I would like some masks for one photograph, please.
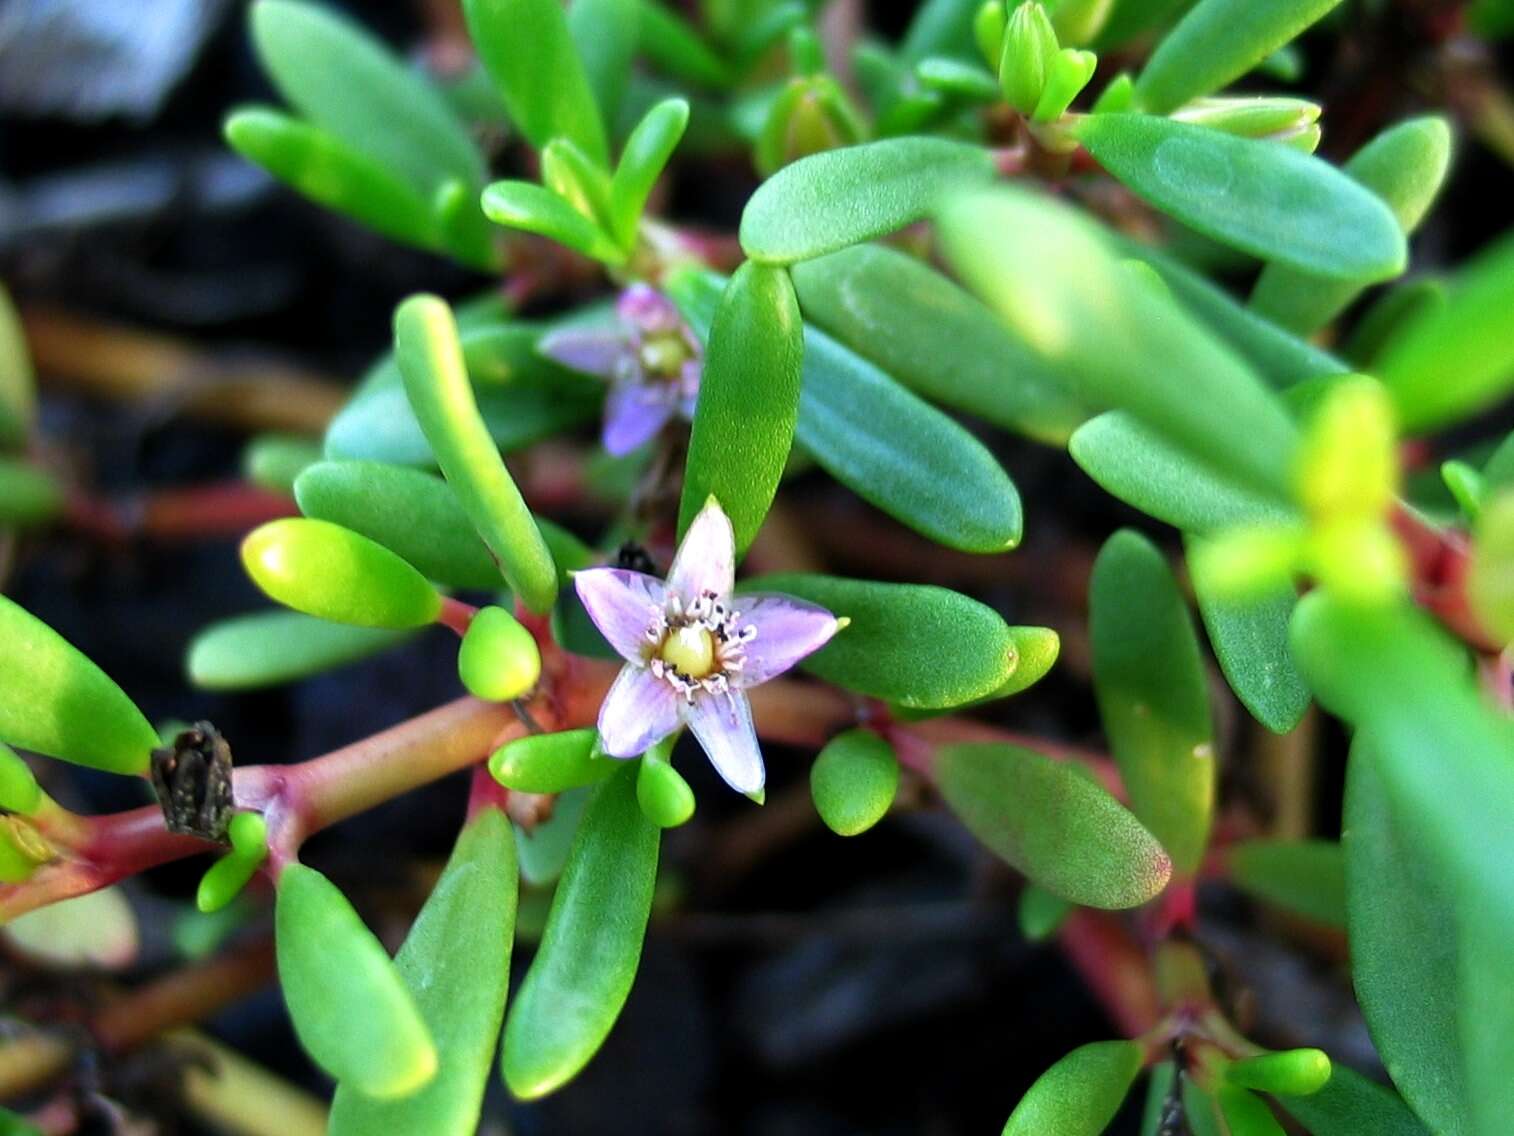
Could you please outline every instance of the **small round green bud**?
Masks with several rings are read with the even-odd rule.
[[[1408,583],[1409,567],[1404,549],[1392,532],[1377,520],[1346,517],[1316,527],[1310,534],[1308,542],[1308,561],[1311,574],[1331,592],[1350,602],[1364,604],[1384,603],[1401,596]]]
[[[896,795],[900,777],[898,759],[888,742],[872,731],[854,729],[836,736],[822,749],[811,769],[812,798],[824,824],[841,836],[852,836],[867,831],[886,815]]]
[[[421,626],[435,621],[442,600],[430,583],[412,566],[382,545],[336,524],[307,518],[288,518],[265,524],[246,536],[241,551],[245,569],[257,585],[272,598],[290,608],[339,623],[395,629]]]
[[[866,135],[865,125],[846,94],[830,76],[822,74],[793,78],[773,103],[757,141],[754,158],[759,171],[766,176],[801,158],[860,142]]]
[[[695,799],[691,789],[685,780],[662,754],[654,750],[642,757],[637,779],[637,797],[643,814],[657,826],[663,828],[677,827],[687,822],[695,812]]]
[[[1229,1066],[1225,1074],[1228,1081],[1241,1087],[1267,1093],[1291,1096],[1307,1096],[1319,1092],[1330,1079],[1332,1070],[1331,1061],[1324,1052],[1312,1047],[1267,1053],[1240,1060]]]
[[[1035,123],[1042,124],[1053,122],[1062,116],[1090,81],[1097,67],[1097,57],[1094,53],[1065,47],[1053,56],[1048,65],[1045,84],[1032,116]]]
[[[541,657],[534,636],[509,613],[500,607],[485,607],[474,616],[461,643],[458,658],[459,675],[467,689],[476,697],[491,701],[508,701],[522,697],[535,687],[540,677]]]

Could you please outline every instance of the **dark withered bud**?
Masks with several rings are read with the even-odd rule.
[[[226,843],[226,832],[233,810],[231,750],[224,737],[209,722],[200,722],[177,735],[172,746],[154,749],[150,768],[151,781],[164,813],[166,826],[170,832],[194,836],[219,843]]]

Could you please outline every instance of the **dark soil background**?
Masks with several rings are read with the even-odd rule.
[[[770,802],[759,819],[698,760],[685,763],[700,801],[696,822],[665,840],[664,868],[684,900],[655,925],[626,1017],[582,1079],[542,1105],[518,1106],[493,1087],[483,1130],[552,1134],[974,1134],[996,1131],[1024,1088],[1058,1055],[1117,1032],[1054,947],[1025,943],[1015,925],[1016,880],[987,861],[951,821],[931,809],[907,812],[854,842],[829,836],[806,809],[806,755],[770,750]],[[179,74],[162,58],[80,67],[38,37],[1,40],[0,275],[19,301],[168,333],[211,351],[256,350],[349,381],[386,346],[394,303],[418,289],[465,296],[488,281],[380,239],[295,198],[224,150],[218,124],[231,105],[274,98],[246,47],[242,5],[208,0],[77,0],[77,9],[128,9],[144,27],[188,12],[203,34]],[[455,646],[438,631],[388,655],[297,686],[230,697],[192,691],[183,674],[184,647],[207,621],[264,606],[238,565],[235,540],[112,545],[60,531],[22,545],[4,589],[112,673],[153,719],[214,720],[242,763],[306,759],[456,697]],[[1028,509],[1025,547],[994,564],[933,552],[819,477],[801,483],[799,514],[833,535],[822,542],[835,572],[938,581],[978,594],[1013,622],[1044,623],[1064,633],[1066,664],[999,714],[1014,727],[1089,746],[1102,745],[1080,646],[1084,575],[1101,540],[1122,522],[1166,534],[1096,491],[1063,454],[995,436]],[[99,401],[44,388],[44,432],[88,482],[107,495],[235,477],[244,436],[153,407]],[[1237,896],[1218,888],[1203,897],[1207,941],[1244,978],[1265,1041],[1319,1044],[1370,1069],[1371,1053],[1339,965],[1283,944]],[[389,936],[401,934],[409,865],[443,857],[461,814],[466,783],[458,777],[328,832],[309,850]],[[1354,35],[1311,37],[1308,89],[1328,94],[1325,152],[1336,159],[1381,125],[1427,104],[1415,87],[1414,50],[1383,5],[1346,4]],[[1514,175],[1484,148],[1464,140],[1457,175],[1416,245],[1419,264],[1454,262],[1509,224]],[[273,988],[209,1022],[210,1032],[283,1074],[324,1094],[326,1086],[302,1058]],[[147,939],[140,974],[170,965],[169,928],[204,868],[197,863],[154,872],[133,887]],[[747,184],[742,174],[691,167],[675,185],[674,210],[733,225]],[[143,804],[142,785],[69,771],[50,786],[66,802],[97,812]],[[403,49],[423,35],[426,1],[370,0],[342,5]],[[1224,693],[1229,791],[1266,798],[1246,763],[1253,732]],[[62,10],[66,0],[0,0],[0,24]],[[1338,804],[1328,761],[1318,798],[1320,832],[1331,833]],[[873,25],[893,35],[914,5],[876,2]],[[90,1074],[124,1097],[137,1070],[107,1066]],[[60,1007],[87,996],[82,982],[58,988]],[[757,832],[767,843],[754,861],[736,851]],[[1331,133],[1337,102],[1346,110],[1346,138]],[[1134,1106],[1112,1132],[1136,1132]],[[36,978],[5,962],[12,980]]]

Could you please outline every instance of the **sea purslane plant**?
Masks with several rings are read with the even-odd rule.
[[[813,754],[813,804],[831,829],[855,837],[885,818],[905,783],[1026,878],[1020,918],[1028,935],[1060,938],[1124,1035],[1065,1055],[1004,1109],[1006,1136],[1097,1136],[1147,1075],[1145,1133],[1504,1136],[1514,1115],[1514,698],[1514,439],[1447,460],[1438,503],[1407,484],[1404,445],[1478,420],[1514,388],[1514,244],[1507,237],[1443,274],[1411,274],[1410,241],[1452,165],[1452,123],[1437,113],[1384,124],[1339,167],[1316,156],[1332,107],[1277,90],[1305,65],[1298,37],[1346,33],[1371,5],[1324,0],[927,0],[893,43],[792,0],[675,5],[643,0],[462,0],[478,67],[442,82],[410,66],[359,26],[313,0],[255,0],[251,43],[285,106],[237,109],[224,128],[233,149],[320,206],[479,273],[473,298],[409,297],[395,313],[393,352],[375,361],[311,451],[262,438],[254,469],[300,511],[252,528],[241,545],[246,572],[281,607],[203,629],[187,661],[195,685],[228,691],[302,679],[439,626],[459,635],[459,701],[302,764],[232,766],[236,743],[205,722],[161,735],[117,684],[40,619],[0,598],[0,742],[154,784],[159,804],[119,815],[79,816],[43,793],[29,761],[0,744],[0,914],[15,921],[169,861],[210,854],[197,902],[208,913],[272,885],[278,976],[299,1042],[336,1084],[330,1133],[458,1136],[475,1131],[494,1056],[514,1096],[535,1099],[571,1082],[607,1038],[631,989],[653,905],[662,831],[688,821],[697,802],[672,759],[685,728],[731,788],[761,804],[767,779],[758,738]],[[1067,452],[1094,483],[1154,522],[1113,532],[1090,569],[1086,650],[1108,757],[1003,729],[992,708],[1048,674],[1069,629],[1011,625],[992,606],[946,587],[801,572],[764,521],[822,475],[952,557],[1009,555],[1058,500],[1022,500],[987,435],[961,418]],[[1269,1050],[1245,1035],[1210,976],[1198,882],[1214,878],[1349,941],[1352,982],[1391,1088],[1312,1048]],[[300,860],[307,837],[461,770],[473,788],[452,856],[394,959],[333,882]],[[1209,653],[1235,699],[1267,732],[1289,734],[1319,705],[1350,733],[1340,841],[1275,838],[1218,823],[1222,748]],[[6,525],[67,523],[68,494],[23,455],[37,424],[24,356],[10,350],[0,382]],[[611,522],[587,533],[515,459],[543,442],[596,438],[601,450],[573,473],[615,503]],[[755,175],[732,232],[689,171],[705,156],[744,156]],[[523,981],[506,1006],[520,878],[552,898]],[[1423,25],[1436,44],[1509,34],[1514,7],[1488,0]],[[0,1053],[0,1070],[43,1069],[35,1047]]]

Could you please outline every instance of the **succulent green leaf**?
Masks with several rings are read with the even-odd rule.
[[[522,880],[536,888],[554,883],[564,870],[581,818],[592,792],[588,786],[565,790],[556,796],[551,816],[531,829],[515,828],[517,854]],[[544,926],[546,911],[542,909],[538,923]],[[535,938],[540,938],[539,926]]]
[[[907,707],[929,709],[956,706],[992,695],[1012,676],[1019,662],[1014,633],[994,610],[959,593],[933,586],[883,583],[820,575],[794,573],[759,576],[742,584],[742,590],[788,594],[815,603],[852,622],[823,648],[803,661],[801,666],[829,682]]]
[[[23,816],[31,814],[41,802],[43,797],[39,784],[26,762],[7,746],[0,742],[0,809]]]
[[[321,445],[317,440],[300,435],[276,433],[264,433],[250,440],[242,455],[243,474],[250,482],[270,491],[292,496],[294,483],[300,472],[321,459]]]
[[[1237,1060],[1226,1069],[1224,1078],[1233,1084],[1260,1092],[1301,1096],[1307,1096],[1319,1092],[1331,1077],[1332,1065],[1328,1055],[1312,1047],[1265,1053]]]
[[[610,194],[611,218],[615,240],[628,251],[635,243],[638,223],[655,184],[684,134],[690,114],[690,104],[683,98],[668,98],[654,105],[641,119],[628,137],[612,179]]]
[[[970,58],[974,50],[973,23],[983,0],[925,0],[918,7],[908,25],[899,46],[900,55],[907,60],[920,60],[928,56],[941,55]]]
[[[606,264],[617,266],[624,262],[626,254],[599,225],[587,218],[565,199],[550,189],[526,181],[506,180],[492,183],[484,191],[482,202],[483,211],[488,218],[500,225],[537,234]]]
[[[227,118],[224,128],[226,140],[234,150],[316,203],[350,217],[364,225],[395,240],[435,251],[441,247],[440,232],[429,198],[407,178],[321,128],[268,108],[252,107],[237,110]]]
[[[459,324],[463,355],[481,417],[497,448],[507,453],[582,424],[598,415],[603,401],[603,383],[579,375],[538,354],[536,348],[543,330],[540,326],[484,322],[484,326]],[[352,398],[328,426],[323,445],[327,458],[369,460],[418,467],[435,467],[436,459],[407,398],[399,368],[392,355],[381,358],[369,371]]]
[[[428,194],[450,177],[472,185],[482,184],[485,171],[482,155],[437,88],[409,68],[356,23],[325,6],[293,0],[257,0],[250,12],[252,39],[260,59],[281,94],[314,125],[412,183],[416,190]]]
[[[1514,832],[1497,821],[1514,810],[1514,729],[1485,704],[1462,651],[1422,613],[1394,606],[1355,606],[1318,591],[1299,602],[1291,638],[1304,675],[1324,705],[1357,727],[1357,744],[1349,767],[1345,835],[1348,910],[1353,952],[1353,976],[1375,1043],[1396,1083],[1430,1127],[1447,1133],[1492,1136],[1505,1126],[1514,1101],[1507,1071],[1514,1059],[1514,1040],[1506,1026],[1514,1017],[1514,993],[1507,984],[1507,945],[1514,940],[1514,883],[1500,867],[1514,858]]]
[[[1209,533],[1244,524],[1291,521],[1297,515],[1276,496],[1259,492],[1249,484],[1192,457],[1127,412],[1111,411],[1090,420],[1073,433],[1067,448],[1076,463],[1093,480],[1118,499],[1189,533]]]
[[[1143,109],[1156,114],[1165,114],[1198,97],[1212,93],[1249,72],[1272,53],[1287,44],[1337,6],[1341,0],[1269,0],[1264,4],[1247,0],[1200,0],[1157,46],[1137,81],[1137,95]],[[1162,6],[1170,10],[1177,5],[1169,3]]]
[[[1287,1136],[1285,1131],[1268,1106],[1261,1098],[1247,1090],[1231,1084],[1221,1083],[1214,1094],[1230,1136]]]
[[[558,793],[573,788],[597,783],[615,773],[622,763],[604,756],[597,751],[597,732],[592,729],[577,729],[561,732],[529,735],[507,743],[493,754],[489,762],[490,774],[506,788],[535,793]]]
[[[1028,881],[1021,894],[1017,908],[1017,919],[1022,935],[1030,942],[1044,942],[1056,933],[1074,907],[1062,898]]]
[[[1068,393],[1057,374],[1021,342],[977,299],[917,259],[880,245],[862,245],[793,266],[792,274],[803,312],[815,325],[913,391],[933,401],[1050,444],[1061,445],[1089,415]]]
[[[196,905],[199,911],[207,914],[222,910],[241,892],[267,857],[266,823],[261,813],[241,812],[232,817],[227,829],[233,848],[206,871],[197,890]]]
[[[1390,338],[1374,363],[1374,373],[1386,384],[1394,398],[1400,425],[1408,431],[1424,431],[1458,421],[1506,395],[1514,381],[1514,338],[1508,334],[1507,315],[1514,307],[1514,236],[1510,234],[1454,276],[1443,305],[1432,305],[1421,311]]]
[[[103,671],[51,628],[7,598],[0,596],[0,723],[0,741],[63,760],[116,773],[137,774],[146,771],[152,750],[160,743],[156,731],[129,698]]]
[[[1506,490],[1487,503],[1478,519],[1467,587],[1468,600],[1481,623],[1502,643],[1514,643],[1514,493]]]
[[[733,80],[731,68],[705,43],[700,34],[678,13],[660,0],[641,0],[639,49],[649,61],[673,78],[700,87],[719,89],[728,86]]]
[[[304,518],[288,518],[267,523],[250,533],[242,542],[241,555],[245,569],[261,590],[281,604],[317,618],[365,627],[401,629],[424,626],[435,619],[441,607],[441,597],[419,572],[391,551],[361,535],[328,522]]]
[[[1396,1094],[1349,1068],[1336,1064],[1329,1081],[1318,1093],[1301,1097],[1278,1097],[1287,1112],[1306,1125],[1312,1136],[1430,1136],[1430,1132]]]
[[[517,872],[512,827],[500,811],[488,807],[469,819],[440,878],[419,914],[394,962],[400,977],[409,988],[435,1042],[440,1064],[435,1078],[418,1093],[396,1100],[375,1100],[348,1084],[338,1085],[328,1129],[330,1136],[458,1136],[475,1130],[505,1009],[517,901]]]
[[[605,129],[591,84],[571,34],[567,14],[559,0],[464,0],[463,9],[472,42],[489,74],[501,91],[512,122],[538,151],[556,136],[568,137],[595,160],[605,164],[609,158]]]
[[[139,960],[143,936],[137,915],[121,886],[115,885],[68,898],[31,911],[7,923],[1,933],[15,951],[56,971],[98,970],[121,971]],[[12,1134],[0,1124],[0,1133]]]
[[[1403,270],[1407,256],[1404,234],[1388,205],[1370,190],[1329,164],[1292,148],[1147,114],[1092,115],[1080,123],[1076,137],[1113,176],[1155,207],[1205,235],[1237,249],[1315,275],[1365,284],[1395,276]]]
[[[191,683],[207,690],[244,690],[290,682],[350,664],[401,644],[411,637],[410,631],[345,625],[291,611],[274,610],[230,618],[210,625],[196,635],[187,652],[186,669]]]
[[[1090,589],[1090,621],[1095,689],[1103,724],[1135,814],[1170,854],[1174,871],[1187,877],[1197,870],[1206,848],[1213,810],[1216,779],[1213,726],[1204,671],[1196,631],[1178,586],[1161,553],[1134,530],[1121,530],[1106,543],[1095,564]]]
[[[1115,242],[1120,251],[1151,265],[1188,313],[1219,338],[1274,387],[1286,387],[1323,376],[1348,373],[1352,368],[1340,359],[1272,323],[1197,272],[1147,245],[1121,239]]]
[[[1244,361],[1185,314],[1170,295],[1133,277],[1111,252],[1104,233],[1067,207],[1021,191],[1002,190],[954,197],[938,214],[946,258],[973,291],[982,296],[1019,337],[1060,375],[1072,396],[1094,409],[1125,409],[1185,451],[1284,501],[1289,500],[1292,457],[1298,433],[1284,406]]]
[[[758,188],[745,207],[740,228],[741,246],[751,259],[766,263],[788,264],[822,255],[896,231],[927,216],[944,194],[967,183],[988,181],[995,173],[992,155],[981,147],[943,139],[914,137],[878,141],[812,155],[782,169]]]
[[[713,495],[731,520],[739,554],[756,535],[776,493],[792,445],[799,406],[804,331],[792,285],[785,270],[748,262],[728,282],[712,323],[691,435],[679,519],[681,533]]]
[[[0,448],[18,448],[24,444],[35,422],[36,410],[35,376],[23,328],[18,314],[5,287],[0,284]]]
[[[503,607],[489,606],[478,611],[472,619],[461,643],[458,659],[459,675],[465,686],[476,698],[504,702],[523,697],[535,688],[541,674],[541,659],[539,649],[532,634]]]
[[[1017,1106],[1003,1129],[1003,1136],[1100,1136],[1113,1120],[1143,1065],[1141,1047],[1132,1041],[1108,1041],[1084,1045],[1059,1060],[1037,1079]]]
[[[344,896],[324,875],[302,864],[291,863],[279,875],[275,911],[275,938],[279,978],[297,1037],[314,1061],[339,1081],[366,1095],[386,1099],[407,1096],[423,1088],[437,1073],[438,1057],[429,1029],[393,961]]]
[[[869,830],[888,813],[897,792],[900,776],[899,762],[892,746],[882,737],[871,731],[854,728],[838,735],[826,744],[811,767],[810,781],[812,797],[818,812],[827,827],[841,836],[854,836]]]
[[[29,463],[0,457],[0,528],[29,528],[49,523],[59,516],[66,504],[66,492],[54,477]]]
[[[611,129],[619,120],[620,109],[629,85],[633,59],[638,47],[641,0],[575,0],[568,8],[567,17],[569,32],[600,113],[602,123]]]
[[[570,140],[559,136],[548,143],[540,153],[541,176],[543,185],[571,205],[577,212],[600,228],[605,229],[610,226],[610,175]]]
[[[1451,133],[1448,121],[1439,117],[1424,117],[1403,122],[1383,132],[1348,161],[1342,170],[1381,198],[1389,206],[1406,236],[1413,233],[1434,201],[1449,171],[1451,156]],[[1312,334],[1340,314],[1359,295],[1361,288],[1352,282],[1326,279],[1274,264],[1264,270],[1251,295],[1251,306],[1283,327],[1302,335]]]
[[[469,380],[453,314],[445,302],[433,296],[419,295],[404,302],[395,314],[396,355],[409,401],[443,472],[516,595],[533,611],[548,612],[557,595],[558,577],[552,554],[482,421]]]
[[[455,493],[444,480],[420,470],[368,461],[317,462],[302,473],[295,483],[295,498],[304,514],[349,528],[386,547],[417,568],[427,578],[447,586],[479,590],[496,590],[501,583],[499,570]]]
[[[957,423],[902,388],[887,375],[815,328],[806,327],[796,441],[830,474],[863,498],[917,531],[946,546],[968,552],[999,553],[1019,543],[1022,524],[1020,500],[1013,483],[985,446]],[[670,280],[669,292],[699,333],[709,326],[719,296],[717,278],[704,273],[683,273]],[[865,416],[854,412],[859,405],[870,408]]]
[[[1291,656],[1288,641],[1289,622],[1298,598],[1295,586],[1289,580],[1241,599],[1218,593],[1205,575],[1194,571],[1190,561],[1190,574],[1195,596],[1213,651],[1232,690],[1255,718],[1275,734],[1287,733],[1299,724],[1312,698]],[[1191,559],[1199,542],[1190,537],[1188,547]]]
[[[599,1049],[619,1015],[634,979],[652,903],[660,832],[643,814],[636,796],[637,767],[627,764],[599,787],[585,811],[554,897],[541,943],[509,1014],[504,1033],[502,1066],[505,1083],[518,1098],[534,1099],[552,1092],[574,1077]]]
[[[1110,794],[1072,766],[1015,745],[985,743],[948,746],[938,751],[935,768],[937,783],[945,802],[974,836],[1040,886],[1073,903],[1107,909],[1133,908],[1150,900],[1164,889],[1172,873],[1172,862],[1150,832]]]

